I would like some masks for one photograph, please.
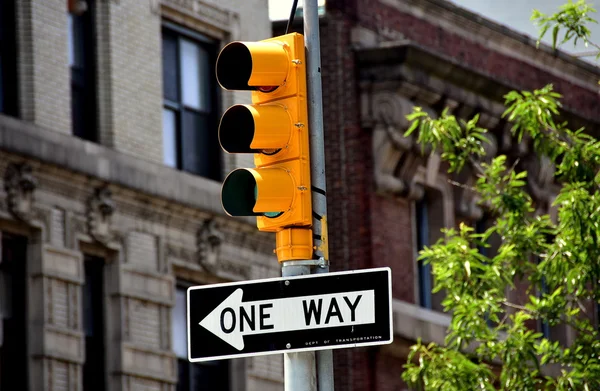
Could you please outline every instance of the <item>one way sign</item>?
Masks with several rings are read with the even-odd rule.
[[[188,289],[188,359],[193,362],[268,354],[386,344],[393,341],[391,306],[391,274],[389,268],[363,270],[294,277],[287,277],[193,287]]]

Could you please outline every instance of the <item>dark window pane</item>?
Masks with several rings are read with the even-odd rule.
[[[417,242],[418,251],[429,245],[429,218],[426,198],[417,202],[416,209]],[[431,291],[432,287],[431,280],[431,265],[426,263],[422,260],[418,260],[418,267],[419,289],[420,306],[431,309],[432,308]]]
[[[218,175],[218,145],[215,140],[217,131],[210,127],[210,122],[208,117],[191,111],[185,111],[183,115],[182,134],[182,145],[181,143],[183,169],[199,175],[215,179]]]
[[[85,44],[84,21],[82,16],[76,16],[69,14],[68,17],[68,38],[69,60],[69,65],[78,68],[83,68],[85,65],[84,50]]]
[[[4,112],[4,84],[3,77],[1,77],[2,74],[3,76],[3,59],[1,54],[0,52],[0,112]],[[0,45],[1,47],[1,43],[0,41]]]
[[[90,141],[97,141],[96,108],[96,94],[95,37],[93,11],[93,0],[88,0],[88,9],[82,15],[69,15],[68,37],[69,61],[71,72],[71,88],[72,130],[74,135]]]
[[[26,270],[26,239],[21,237],[14,237],[3,235],[0,242],[0,386],[0,390],[13,390],[28,389],[27,366],[27,340],[26,313],[27,309]]]
[[[210,390],[229,391],[229,380],[228,361],[224,360],[220,361],[210,362],[199,364],[192,364],[193,388],[194,391],[198,390]]]
[[[87,256],[84,262],[85,276],[85,283],[83,289],[83,323],[85,338],[85,362],[83,366],[83,391],[105,391],[105,373],[104,313],[103,267],[104,263],[102,259]]]
[[[86,127],[85,118],[85,89],[74,82],[71,89],[71,99],[72,121],[73,134],[78,137],[85,138],[86,132],[85,125]],[[73,81],[77,80],[79,71],[72,70],[72,77]]]
[[[2,0],[0,3],[0,112],[14,116],[18,116],[18,101],[17,68],[16,29],[15,0]]]
[[[163,93],[164,97],[163,128],[163,162],[167,165],[219,181],[221,176],[220,170],[221,150],[218,142],[216,102],[217,97],[216,82],[213,76],[216,51],[216,46],[202,39],[193,39],[179,31],[163,30]]]
[[[163,38],[162,54],[163,58],[163,90],[164,98],[171,101],[176,102],[179,100],[178,85],[179,84],[178,79],[177,42],[176,38],[170,35],[165,35]]]

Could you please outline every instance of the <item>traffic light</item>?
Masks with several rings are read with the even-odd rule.
[[[223,183],[221,194],[223,208],[230,216],[257,216],[257,228],[262,231],[276,232],[278,257],[280,261],[288,259],[309,259],[312,255],[312,221],[307,100],[306,85],[306,70],[303,35],[293,33],[257,42],[231,42],[220,51],[216,66],[216,77],[222,88],[229,90],[252,90],[252,104],[238,104],[231,107],[223,114],[219,127],[219,140],[222,147],[227,153],[254,153],[254,168],[237,168],[227,176]]]

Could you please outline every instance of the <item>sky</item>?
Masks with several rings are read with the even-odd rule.
[[[538,38],[539,30],[530,19],[531,13],[534,8],[547,14],[551,14],[557,11],[559,6],[564,4],[567,0],[448,0],[459,6],[463,7],[484,17],[509,27],[517,31],[528,35],[535,39]],[[269,15],[271,20],[287,20],[294,0],[269,0]],[[585,52],[591,50],[578,43],[577,49],[570,45],[561,46],[561,50],[571,53]],[[592,42],[600,43],[600,24],[593,24],[588,26],[592,31]],[[600,11],[600,0],[586,0],[596,9]],[[581,58],[598,66],[598,62],[592,57]],[[546,34],[545,42],[551,44],[551,33]],[[600,13],[590,15],[600,21]],[[325,5],[325,0],[318,0],[319,5]],[[301,7],[304,1],[300,0],[297,5]]]
[[[294,0],[269,0],[269,14],[270,20],[287,20],[289,17],[293,1]],[[318,5],[321,6],[325,4],[325,0],[318,0]],[[302,7],[304,0],[298,0],[298,7]]]
[[[530,19],[533,9],[537,9],[546,14],[552,14],[558,11],[560,6],[566,2],[566,0],[449,0],[457,5],[479,14],[484,17],[509,27],[517,31],[528,35],[535,39],[539,37],[539,29]],[[561,50],[571,53],[583,52],[590,51],[590,48],[584,48],[583,43],[579,43],[575,49],[572,45],[567,45],[561,46]],[[600,24],[592,24],[588,26],[592,32],[591,42],[600,43]],[[586,0],[596,10],[600,11],[600,0]],[[551,44],[551,32],[547,32],[544,42]],[[594,57],[585,57],[581,59],[598,64]],[[600,22],[600,13],[589,15]]]

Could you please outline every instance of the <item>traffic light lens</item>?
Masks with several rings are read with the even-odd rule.
[[[277,86],[269,86],[265,87],[258,87],[258,89],[260,92],[269,93],[274,91],[279,87]]]
[[[223,183],[221,197],[224,210],[231,216],[256,216],[261,214],[253,212],[256,202],[256,182],[251,172],[244,169],[239,169],[233,171],[228,175]]]
[[[222,118],[219,128],[219,141],[224,150],[230,153],[250,153],[259,151],[250,148],[255,132],[255,124],[253,115],[247,107],[243,105],[235,105],[228,109]]]
[[[248,90],[255,89],[247,85],[251,76],[253,63],[251,53],[247,46],[240,42],[234,42],[227,45],[222,51],[217,59],[216,74],[218,80],[222,87],[229,90]]]
[[[260,153],[271,156],[276,154],[288,145],[292,134],[292,124],[288,110],[281,105],[236,105],[229,108],[224,114],[219,125],[219,141],[223,149],[229,153]]]
[[[227,214],[234,216],[263,216],[271,218],[279,217],[291,204],[294,195],[293,190],[293,180],[285,170],[277,169],[254,170],[250,169],[236,169],[228,175],[222,185],[221,198],[223,207]]]
[[[224,47],[217,59],[216,74],[219,84],[224,88],[230,90],[256,90],[267,93],[275,91],[279,87],[285,85],[291,66],[291,58],[282,43],[268,42],[232,42]]]

